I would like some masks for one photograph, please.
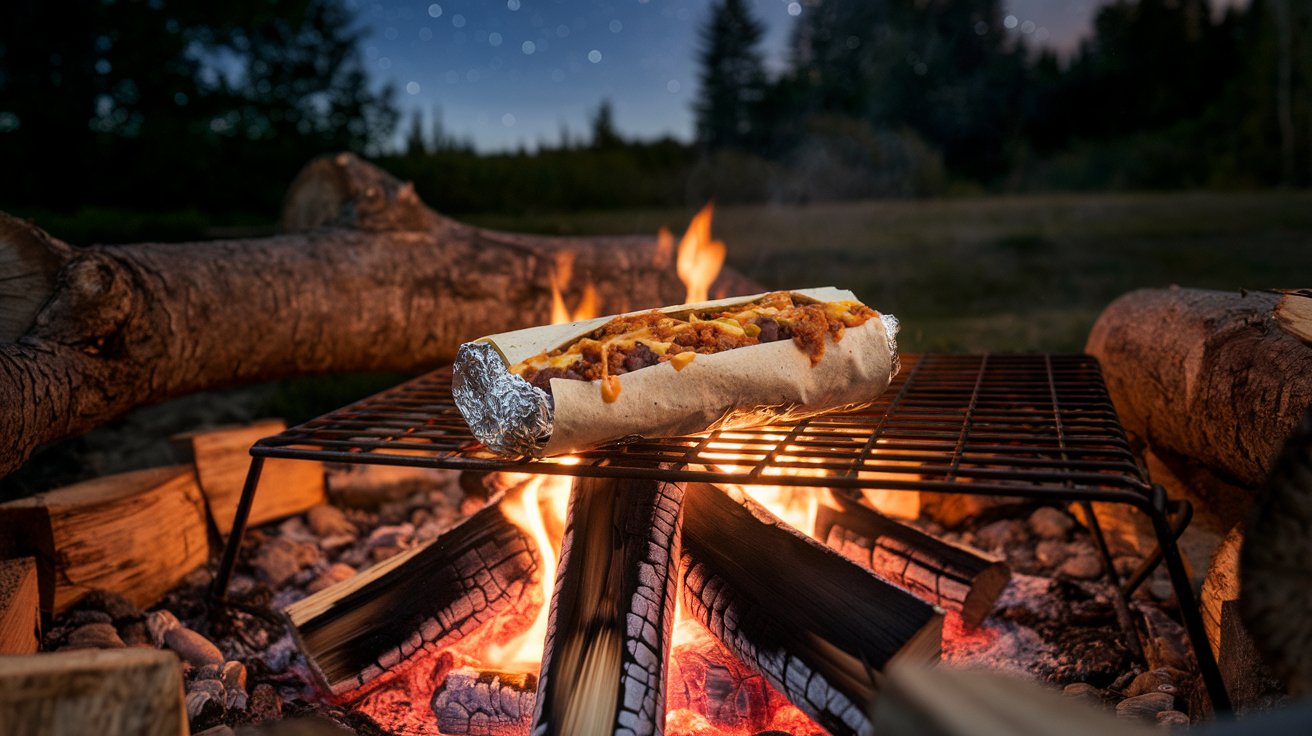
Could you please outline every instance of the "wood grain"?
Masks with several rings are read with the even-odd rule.
[[[41,626],[37,575],[35,558],[28,557],[0,561],[0,655],[35,653],[39,647]]]

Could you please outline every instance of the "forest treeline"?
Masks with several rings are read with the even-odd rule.
[[[762,25],[743,0],[714,0],[701,22],[696,140],[632,140],[614,126],[611,104],[601,100],[588,130],[524,150],[487,154],[445,133],[434,115],[401,121],[391,91],[368,77],[361,59],[359,30],[341,0],[239,0],[214,6],[168,0],[141,1],[7,2],[0,19],[0,154],[10,175],[0,178],[0,206],[65,208],[88,206],[265,213],[275,211],[286,183],[305,160],[319,152],[350,149],[378,159],[439,209],[453,213],[685,205],[706,200],[791,202],[990,191],[1272,187],[1312,185],[1312,2],[1259,0],[1221,10],[1207,0],[1115,0],[1099,8],[1091,35],[1063,56],[1036,39],[1035,28],[1007,15],[1001,0],[818,0],[806,2],[793,27],[783,70],[771,74],[762,60]]]

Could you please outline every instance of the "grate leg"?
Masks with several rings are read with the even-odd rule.
[[[264,462],[264,457],[256,456],[252,459],[228,537],[211,590],[211,597],[215,602],[222,603],[226,602],[228,588],[241,545]]]
[[[1106,539],[1091,502],[1086,500],[1079,502],[1089,523],[1091,535],[1099,552],[1106,579],[1117,592],[1113,599],[1118,623],[1126,635],[1131,652],[1137,657],[1143,658],[1143,646],[1130,613],[1128,601],[1129,592],[1125,591],[1115,567]]]
[[[1154,486],[1153,506],[1143,509],[1147,513],[1153,526],[1159,548],[1173,587],[1179,607],[1180,617],[1188,635],[1214,710],[1218,713],[1230,712],[1231,706],[1218,664],[1209,644],[1198,604],[1193,594],[1185,567],[1165,512],[1165,492],[1160,486]]]

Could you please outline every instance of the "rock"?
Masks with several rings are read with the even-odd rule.
[[[222,715],[224,707],[222,698],[217,699],[207,691],[191,691],[186,694],[185,704],[189,722],[194,723],[209,721]]]
[[[1151,596],[1155,599],[1163,602],[1171,600],[1174,594],[1174,590],[1171,581],[1167,578],[1155,577],[1148,581],[1146,587]]]
[[[1093,548],[1088,548],[1067,559],[1058,569],[1059,574],[1072,578],[1084,580],[1091,580],[1102,576],[1103,572],[1101,562]]]
[[[1158,691],[1159,686],[1168,685],[1174,686],[1174,679],[1167,668],[1159,668],[1137,675],[1124,692],[1127,696],[1132,697]]]
[[[1158,713],[1174,708],[1174,697],[1168,694],[1154,692],[1128,698],[1120,702],[1116,707],[1116,713],[1118,717],[1155,722]]]
[[[217,679],[209,678],[204,678],[200,679],[196,679],[187,685],[187,692],[204,692],[208,694],[213,698],[222,701],[226,691],[222,682]]]
[[[195,588],[206,588],[212,583],[213,577],[213,573],[208,566],[201,566],[188,573],[184,578],[184,582],[187,586]]]
[[[143,619],[129,622],[118,626],[118,633],[123,642],[129,647],[153,647],[154,643],[150,636],[145,620]]]
[[[1191,722],[1188,715],[1178,710],[1164,710],[1156,714],[1156,721],[1159,725],[1171,727],[1178,726],[1189,726]]]
[[[192,734],[192,736],[235,736],[235,733],[231,727],[227,725],[218,725],[200,732]]]
[[[103,611],[114,623],[130,620],[141,619],[145,613],[123,596],[112,592],[95,588],[77,602],[79,607]]]
[[[1086,702],[1092,705],[1103,706],[1104,702],[1101,690],[1091,684],[1083,682],[1074,682],[1065,686],[1062,691],[1063,696]]]
[[[224,685],[228,690],[235,690],[246,691],[247,675],[246,667],[241,662],[235,661],[229,661],[224,664],[222,670],[221,678]]]
[[[1034,550],[1035,558],[1041,563],[1045,565],[1052,566],[1059,564],[1066,559],[1068,554],[1066,545],[1061,542],[1049,539],[1044,539],[1036,544]]]
[[[222,667],[218,664],[207,664],[195,670],[193,680],[213,679],[216,680],[220,679],[222,675]]]
[[[355,568],[342,563],[333,563],[308,585],[307,590],[312,593],[318,592],[333,585],[353,577],[357,572]]]
[[[1065,540],[1075,525],[1074,520],[1066,514],[1056,508],[1044,506],[1034,511],[1028,519],[1028,526],[1033,533],[1043,539],[1052,540]]]
[[[219,649],[211,642],[200,634],[190,629],[180,626],[168,631],[165,635],[165,643],[167,647],[177,653],[182,660],[198,667],[209,664],[222,665],[224,658]]]
[[[113,619],[109,614],[101,610],[83,609],[76,609],[68,612],[60,618],[60,626],[67,628],[76,628],[85,625],[95,623],[112,623]]]
[[[404,551],[403,547],[396,545],[381,545],[370,548],[370,559],[375,563],[384,561]]]
[[[244,711],[250,698],[244,690],[236,689],[230,689],[225,691],[225,706],[228,711]]]
[[[110,649],[125,648],[126,644],[121,639],[111,623],[89,623],[74,630],[70,633],[65,644],[61,649]]]
[[[179,621],[174,614],[167,610],[162,609],[148,613],[146,621],[149,637],[156,647],[164,647],[165,637],[168,632],[181,626]]]
[[[248,708],[248,712],[252,722],[258,723],[276,720],[280,719],[282,714],[282,700],[275,688],[268,684],[257,684],[251,693]]]
[[[296,574],[303,566],[303,553],[299,550],[300,544],[288,539],[278,537],[270,540],[261,546],[251,562],[252,567],[273,587],[278,587]]]
[[[326,504],[312,507],[307,513],[307,519],[310,529],[320,537],[328,537],[342,535],[348,535],[354,537],[357,533],[357,529],[346,517],[342,510],[333,505]]]
[[[1021,539],[1024,531],[1022,523],[1016,520],[1007,519],[993,522],[982,527],[975,532],[975,542],[977,546],[986,551],[1002,551],[1008,543]]]
[[[381,546],[388,547],[404,547],[412,541],[415,531],[414,526],[408,523],[402,523],[394,525],[386,525],[376,528],[368,537],[368,547],[372,548]]]

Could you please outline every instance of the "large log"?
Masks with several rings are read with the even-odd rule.
[[[682,572],[684,611],[707,627],[736,657],[759,672],[788,699],[832,735],[874,734],[871,719],[882,670],[895,659],[937,660],[940,652],[942,613],[790,527],[744,495],[707,485],[694,485],[687,490],[683,531]]]
[[[611,734],[650,736],[664,732],[664,691],[675,602],[684,485],[640,479],[577,478],[573,484],[562,551],[550,611],[547,642],[539,677],[532,731],[533,736],[605,736]]]
[[[208,561],[209,549],[207,518],[203,499],[190,466],[169,466],[107,476],[0,505],[0,558],[20,554],[37,558],[42,610],[48,614],[63,611],[92,589],[104,589],[124,596],[140,607],[149,607],[193,569]]]
[[[0,731],[9,736],[74,736],[78,734],[96,734],[100,736],[180,736],[188,732],[183,697],[181,664],[174,653],[148,649],[131,648],[112,650],[82,650],[0,658]]]
[[[1106,308],[1092,330],[1085,350],[1099,359],[1110,392],[1125,428],[1153,445],[1196,460],[1223,479],[1250,489],[1261,487],[1285,439],[1312,401],[1312,347],[1280,328],[1273,315],[1280,296],[1261,292],[1234,293],[1173,288],[1135,291],[1121,297]]]
[[[348,153],[312,161],[291,187],[284,223],[307,230],[276,237],[200,243],[70,247],[25,221],[0,212],[0,284],[23,278],[23,290],[0,302],[0,432],[0,475],[11,472],[44,443],[86,431],[134,407],[209,388],[294,375],[338,371],[415,371],[450,361],[461,341],[549,320],[552,282],[570,265],[569,300],[576,300],[590,278],[603,310],[617,312],[682,302],[685,293],[655,237],[562,238],[508,234],[467,226],[433,213],[406,185]],[[749,293],[758,287],[728,270],[711,289],[713,294]]]

